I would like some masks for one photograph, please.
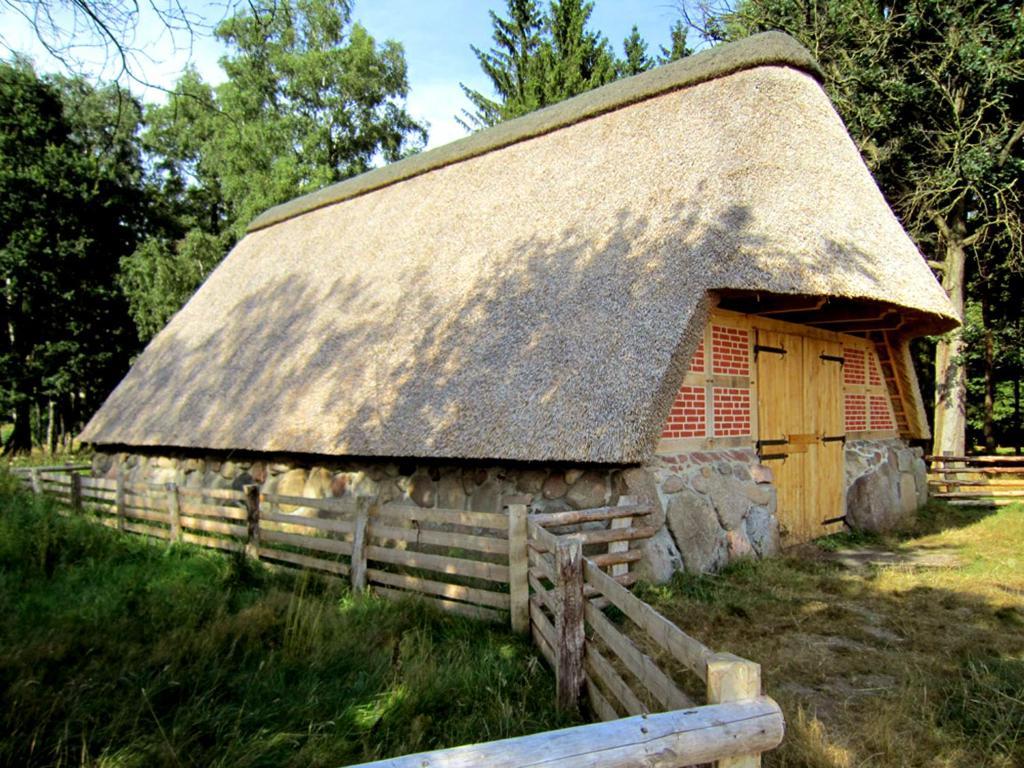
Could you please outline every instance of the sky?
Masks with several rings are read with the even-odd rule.
[[[487,50],[491,44],[491,26],[488,11],[492,9],[504,16],[505,2],[477,0],[355,0],[354,15],[378,40],[393,39],[404,44],[409,72],[410,90],[407,105],[412,117],[430,124],[429,147],[445,144],[466,134],[454,118],[468,104],[458,83],[489,94],[490,86],[470,48],[471,44]],[[149,5],[141,2],[142,12],[134,37],[135,47],[144,52],[136,64],[148,82],[170,89],[187,63],[192,63],[209,82],[218,83],[225,77],[217,62],[224,52],[217,40],[206,34],[189,35],[168,33]],[[622,41],[636,23],[652,54],[669,41],[669,29],[679,16],[675,0],[596,0],[590,28],[603,32],[621,56]],[[60,71],[60,62],[48,54],[35,35],[31,24],[6,2],[0,5],[0,52],[18,51],[31,57],[42,72]],[[118,69],[98,51],[78,50],[78,58],[86,72],[95,77],[110,79]],[[184,0],[183,4],[188,11],[212,25],[225,15],[225,1]],[[165,95],[157,88],[145,89],[134,83],[132,90],[150,101],[161,101]]]

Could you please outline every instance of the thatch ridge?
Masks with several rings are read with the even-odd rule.
[[[320,208],[553,131],[634,103],[754,67],[770,65],[787,66],[821,77],[817,62],[803,46],[785,32],[769,31],[732,43],[721,45],[655,68],[639,75],[623,79],[513,120],[507,121],[452,142],[342,181],[268,209],[250,223],[247,231],[252,232]]]

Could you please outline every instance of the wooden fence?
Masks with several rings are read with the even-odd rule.
[[[444,611],[494,622],[509,622],[515,631],[530,635],[555,672],[558,706],[577,711],[584,697],[602,724],[428,755],[386,761],[380,765],[522,765],[538,750],[552,757],[552,765],[589,765],[598,768],[638,765],[684,766],[711,760],[732,768],[760,765],[760,753],[780,744],[784,722],[776,704],[761,694],[760,665],[728,654],[716,653],[675,626],[630,592],[641,551],[630,544],[653,536],[656,530],[645,522],[655,509],[650,503],[624,497],[616,507],[529,514],[525,498],[504,498],[504,513],[383,505],[365,496],[320,499],[263,493],[255,484],[240,490],[140,484],[85,475],[83,467],[43,467],[14,471],[28,489],[60,498],[77,514],[89,509],[102,524],[135,534],[240,553],[272,564],[313,570],[348,579],[354,589],[396,599],[413,592]],[[636,729],[656,728],[659,736],[646,739],[636,737]],[[493,759],[506,748],[519,758]],[[614,740],[619,752],[597,747]],[[673,761],[649,760],[664,753]]]
[[[970,456],[934,455],[926,457],[929,469],[928,477],[930,497],[943,499],[954,505],[971,506],[1000,506],[1024,502],[1024,456]]]

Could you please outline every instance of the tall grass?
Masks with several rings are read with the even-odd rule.
[[[394,604],[349,594],[342,586],[316,577],[268,571],[261,566],[188,547],[169,547],[101,528],[93,520],[61,518],[50,501],[18,493],[7,479],[0,478],[0,764],[15,766],[333,766],[438,747],[511,736],[570,724],[553,710],[553,681],[526,641],[472,621],[445,617],[416,602]]]

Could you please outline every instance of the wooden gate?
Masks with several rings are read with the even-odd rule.
[[[758,448],[761,459],[773,468],[778,496],[778,516],[782,529],[784,546],[801,543],[842,529],[841,519],[845,513],[843,394],[842,387],[842,348],[841,343],[758,329],[755,350],[757,364],[759,433]]]

